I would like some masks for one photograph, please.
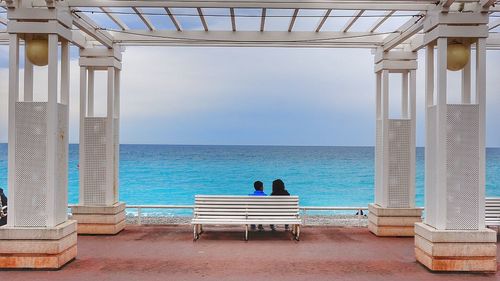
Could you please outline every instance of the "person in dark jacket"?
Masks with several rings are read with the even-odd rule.
[[[4,193],[2,188],[0,188],[0,199],[1,205],[0,203],[0,208],[7,206],[7,198]],[[6,224],[7,222],[7,218],[6,213],[0,212],[0,226],[2,226]]]
[[[290,196],[289,192],[286,190],[284,182],[280,179],[277,179],[273,181],[272,186],[272,191],[271,196]],[[274,225],[272,225],[270,226],[272,231],[276,231],[276,229]],[[289,229],[289,225],[285,225],[285,230],[287,230]]]

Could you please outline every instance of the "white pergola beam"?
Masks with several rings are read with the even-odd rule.
[[[230,8],[230,15],[231,19],[232,31],[236,31],[236,24],[235,15],[234,8]]]
[[[456,1],[454,0],[441,0],[440,3],[442,6],[443,7],[448,8]]]
[[[497,0],[480,0],[479,2],[482,7],[486,9],[487,9],[494,5],[496,1]]]
[[[137,15],[141,20],[147,27],[149,30],[153,31],[157,30],[156,29],[152,23],[143,13],[141,9],[141,8],[136,7],[132,7],[132,8]]]
[[[265,24],[267,9],[265,8],[262,9],[261,20],[260,27],[260,31],[263,32],[265,27]]]
[[[180,24],[172,13],[169,8],[166,7],[164,8],[167,14],[174,25],[176,27],[177,31],[182,31]]]
[[[374,32],[386,21],[396,12],[393,10],[385,13],[385,15],[376,21],[369,30],[369,32]]]
[[[208,31],[208,27],[207,23],[203,14],[202,8],[197,8],[197,11],[201,22],[205,31]]]
[[[87,34],[103,45],[111,49],[113,45],[113,37],[107,32],[103,30],[90,18],[83,13],[75,11],[74,14],[75,16],[73,21],[74,25]]]
[[[328,11],[327,9],[324,15],[318,24],[316,30],[315,28],[315,32],[319,32],[325,23],[329,16],[332,11],[332,9],[328,9]]]
[[[108,8],[104,7],[99,8],[115,23],[123,30],[127,30],[129,29],[127,25],[117,16]]]
[[[257,9],[261,8],[278,9],[318,9],[325,10],[329,9],[344,10],[371,10],[386,11],[390,10],[407,11],[425,11],[435,6],[435,0],[410,0],[406,1],[378,0],[369,1],[363,0],[356,1],[330,0],[320,0],[312,1],[292,0],[288,1],[278,0],[243,0],[239,1],[229,0],[220,0],[216,1],[210,0],[198,0],[188,1],[178,0],[168,1],[154,0],[144,1],[122,0],[67,0],[67,6],[72,7],[144,7],[160,8],[164,7],[173,8],[253,8]]]
[[[345,25],[342,30],[342,32],[347,32],[354,24],[362,15],[365,11],[366,10],[359,10],[354,16],[349,19],[349,20]]]
[[[293,27],[295,23],[297,16],[299,12],[299,9],[295,9],[291,18],[290,23],[288,28],[288,32],[291,32],[293,29]]]
[[[423,19],[419,18],[412,17],[411,19],[404,24],[398,29],[396,33],[390,35],[385,38],[383,44],[383,50],[388,51],[396,47],[423,29]]]
[[[488,25],[488,29],[491,30],[499,26],[500,26],[500,19],[496,19],[498,20],[491,21]]]

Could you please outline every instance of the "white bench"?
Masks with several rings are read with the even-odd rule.
[[[282,225],[287,224],[292,226],[292,233],[295,239],[299,240],[301,220],[299,212],[299,200],[298,196],[225,196],[203,195],[196,195],[192,223],[194,236],[194,240],[199,239],[200,235],[203,231],[203,225],[243,225],[245,228],[245,240],[248,240],[248,231],[249,225],[268,224]]]
[[[485,203],[485,222],[486,226],[500,226],[500,198],[498,197],[487,197]]]

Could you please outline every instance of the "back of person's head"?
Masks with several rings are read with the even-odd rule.
[[[276,194],[279,194],[284,192],[285,190],[285,186],[284,182],[281,179],[277,179],[273,181],[272,186],[272,192]]]
[[[4,192],[2,188],[0,188],[0,194],[3,194]]]
[[[255,181],[254,184],[254,189],[258,191],[263,191],[263,183],[260,181]]]

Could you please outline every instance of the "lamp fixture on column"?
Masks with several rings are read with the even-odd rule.
[[[33,38],[26,40],[27,56],[30,61],[35,65],[40,66],[44,66],[48,65],[48,38],[41,36],[34,36]]]
[[[447,51],[447,69],[451,71],[458,71],[464,68],[469,61],[470,57],[470,49],[462,43],[455,41],[448,44]]]

